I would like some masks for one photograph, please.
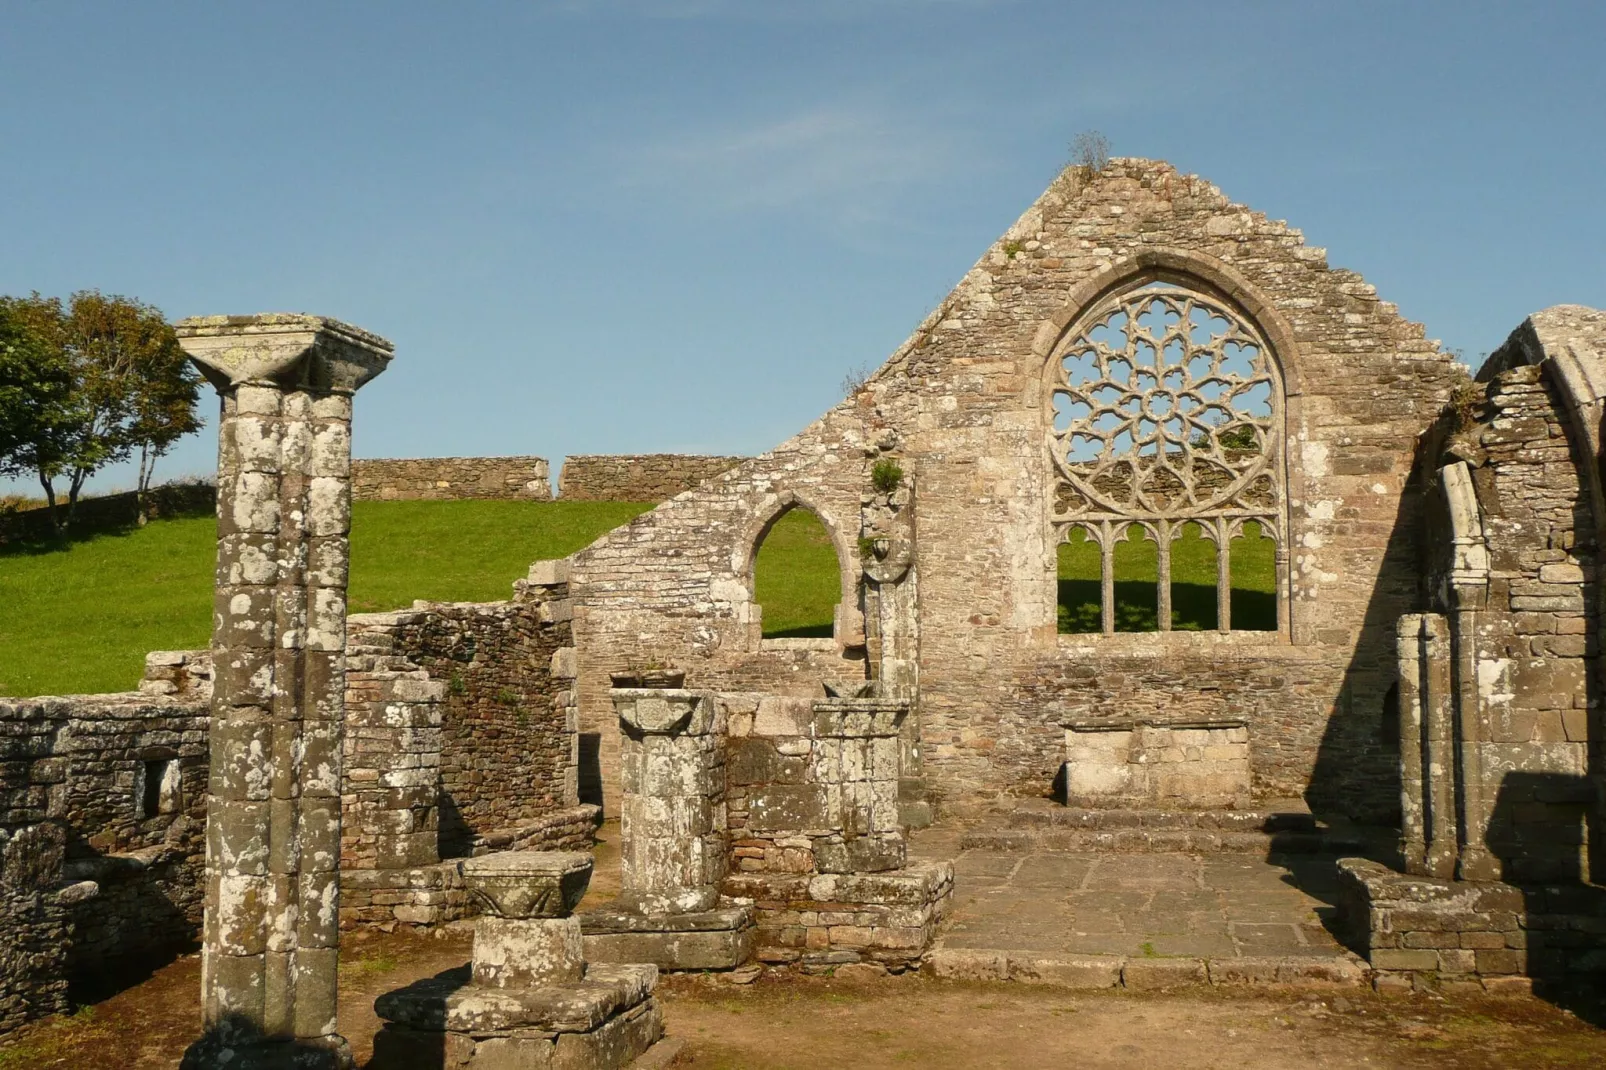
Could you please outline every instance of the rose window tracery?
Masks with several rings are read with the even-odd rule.
[[[1281,382],[1271,352],[1254,326],[1226,304],[1190,289],[1167,284],[1153,284],[1107,299],[1082,320],[1057,349],[1052,361],[1053,455],[1058,483],[1052,519],[1063,537],[1078,529],[1099,547],[1104,563],[1104,631],[1113,630],[1111,599],[1113,545],[1134,529],[1157,545],[1160,574],[1158,628],[1170,629],[1169,554],[1171,545],[1186,529],[1217,544],[1220,629],[1228,631],[1229,545],[1249,521],[1281,546]]]

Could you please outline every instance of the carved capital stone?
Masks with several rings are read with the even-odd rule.
[[[186,353],[221,393],[230,393],[241,384],[252,383],[349,395],[385,369],[394,354],[392,342],[338,320],[305,314],[269,313],[254,315],[192,317],[175,323],[175,330]]]
[[[515,919],[568,917],[585,893],[592,873],[593,858],[584,852],[505,851],[469,858],[460,863],[465,885],[487,907],[487,912],[503,918]]]
[[[681,689],[635,688],[615,688],[610,692],[615,708],[624,729],[633,735],[707,735],[712,729],[712,702],[706,693]]]

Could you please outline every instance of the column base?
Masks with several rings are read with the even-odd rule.
[[[590,964],[582,982],[549,985],[524,990],[487,987],[469,983],[466,968],[448,971],[379,997],[374,1008],[385,1024],[377,1037],[368,1070],[450,1070],[474,1065],[562,1067],[578,1070],[614,1070],[628,1066],[663,1037],[662,1015],[651,993],[658,977],[655,967],[643,964]]]
[[[1500,859],[1481,846],[1466,846],[1460,852],[1456,875],[1459,879],[1467,881],[1498,881],[1502,879],[1503,867]]]
[[[751,960],[754,951],[754,908],[745,904],[734,904],[705,911],[681,914],[651,914],[615,907],[606,907],[580,914],[585,959],[589,962],[649,962],[665,970],[731,969]]]
[[[338,1034],[314,1039],[253,1038],[231,1029],[213,1027],[187,1049],[180,1064],[180,1070],[315,1070],[355,1070],[356,1065],[352,1050],[346,1039]]]

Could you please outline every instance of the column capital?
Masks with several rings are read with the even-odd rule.
[[[174,325],[183,350],[221,393],[229,393],[242,384],[255,382],[282,388],[302,388],[319,392],[350,394],[384,370],[392,358],[394,346],[384,338],[331,318],[293,313],[268,313],[252,315],[190,317]]]

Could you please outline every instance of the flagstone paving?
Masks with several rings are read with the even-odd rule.
[[[936,828],[916,838],[914,855],[949,858],[955,865],[955,894],[938,948],[1006,951],[1057,957],[1101,956],[1216,959],[1346,955],[1322,921],[1331,915],[1338,884],[1333,857],[1309,855],[1288,856],[1084,853],[959,848],[958,836]]]

